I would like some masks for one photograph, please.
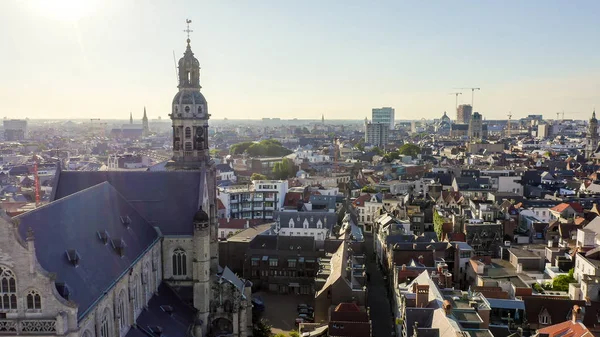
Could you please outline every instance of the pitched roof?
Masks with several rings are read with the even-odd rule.
[[[550,211],[553,211],[561,213],[567,209],[567,208],[571,207],[571,205],[567,203],[562,203],[560,204],[555,206],[551,208],[550,207]]]
[[[158,226],[164,235],[191,235],[193,231],[192,220],[200,203],[203,171],[160,171],[156,172],[142,171],[60,171],[55,179],[57,180],[51,200],[57,200],[103,182],[108,182],[145,218],[154,226]]]
[[[371,194],[370,196],[369,192],[358,197],[354,200],[352,204],[356,207],[362,207],[366,204],[364,203],[368,201],[371,199]]]
[[[557,324],[542,328],[537,331],[539,335],[545,334],[549,337],[560,337],[564,336],[573,337],[592,337],[593,335],[586,327],[585,325],[579,322],[574,322],[568,319],[567,321]]]
[[[539,317],[542,311],[546,311],[550,317],[550,324],[554,324],[559,322],[563,322],[570,319],[569,312],[565,308],[571,308],[575,305],[579,305],[581,307],[585,307],[586,303],[585,301],[563,299],[535,296],[522,296],[525,306],[525,312],[527,321],[535,324],[539,324]]]
[[[80,320],[94,304],[146,251],[150,247],[159,239],[158,233],[134,207],[130,204],[107,181],[18,216],[20,236],[25,240],[29,227],[33,230],[35,237],[36,256],[41,266],[48,272],[56,273],[56,283],[66,283],[70,291],[69,299],[79,304],[78,316]],[[76,268],[67,257],[66,250],[76,250],[80,260]],[[119,245],[122,239],[126,246],[121,256],[117,253],[112,240]],[[108,235],[105,243],[100,236],[105,230]],[[124,224],[120,217],[125,217],[129,224]]]
[[[150,327],[160,326],[163,330],[163,336],[187,336],[190,326],[194,324],[196,310],[192,307],[184,302],[170,287],[163,283],[159,287],[157,294],[150,299],[147,309],[143,310],[136,320],[136,325],[132,325],[125,337],[148,337]],[[171,313],[167,312],[172,309]]]
[[[274,217],[281,227],[282,228],[304,228],[305,222],[309,228],[317,229],[320,222],[322,229],[331,229],[337,222],[337,214],[332,212],[316,211],[304,211],[306,212],[298,211],[274,211]],[[292,227],[289,227],[291,223]]]

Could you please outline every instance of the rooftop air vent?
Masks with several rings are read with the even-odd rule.
[[[122,239],[113,239],[112,238],[111,243],[116,253],[121,257],[123,257],[125,252],[126,244],[124,240]]]
[[[108,232],[105,230],[103,231],[98,231],[97,233],[98,237],[105,245],[107,244],[110,237],[109,236]]]
[[[68,250],[66,250],[66,255],[69,262],[70,263],[74,266],[78,266],[78,265],[80,261],[80,256],[76,249],[70,249]]]
[[[120,216],[120,219],[123,225],[124,224],[125,226],[129,226],[131,223],[131,219],[128,215],[126,216]]]

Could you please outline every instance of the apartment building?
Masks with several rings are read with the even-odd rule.
[[[282,210],[285,197],[288,190],[288,184],[287,180],[257,180],[248,185],[235,185],[222,187],[218,187],[217,191],[219,200],[222,202],[225,208],[225,216],[228,218],[243,219],[257,219],[272,220],[274,211]]]

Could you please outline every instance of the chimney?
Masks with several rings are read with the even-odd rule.
[[[443,308],[445,312],[446,316],[450,316],[452,312],[452,305],[448,300],[444,300],[443,304]]]
[[[418,258],[419,263],[423,265],[424,263],[424,257],[421,255],[419,255]]]
[[[579,321],[581,321],[580,312],[581,314],[581,309],[578,305],[574,305],[572,311],[572,323],[576,323]]]
[[[402,269],[402,271],[406,271],[406,264],[403,264],[402,267],[401,271]]]
[[[244,228],[246,229],[249,228],[249,220],[246,220],[246,223]]]
[[[429,302],[429,285],[416,285],[416,307],[418,308],[425,307]]]

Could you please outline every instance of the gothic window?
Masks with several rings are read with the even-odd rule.
[[[27,293],[26,299],[27,307],[28,310],[41,310],[41,297],[39,293],[35,290],[32,290]]]
[[[173,274],[175,276],[183,276],[187,275],[187,257],[186,253],[183,249],[179,248],[174,250],[172,258],[172,262]]]
[[[5,267],[0,266],[0,311],[15,310],[17,309],[16,280],[14,273],[9,269]]]
[[[191,151],[193,150],[192,143],[190,142],[186,142],[185,145],[185,151]]]
[[[185,136],[186,140],[187,138],[191,138],[191,129],[190,127],[186,127],[185,130]]]
[[[120,318],[120,324],[119,328],[122,330],[123,329],[127,326],[127,312],[125,303],[126,299],[126,297],[125,290],[121,290],[118,297],[118,301],[116,309],[117,313],[117,317]]]
[[[109,337],[111,336],[110,325],[110,313],[108,309],[106,309],[103,314],[101,321],[100,332],[100,337]]]
[[[144,303],[144,299],[142,295],[142,290],[143,292],[141,281],[139,277],[136,277],[136,291],[137,289],[136,297],[138,302],[137,304],[140,309],[143,307]]]
[[[132,301],[133,302],[134,312],[134,313],[137,312],[138,308],[138,278],[137,274],[134,278],[130,292]]]

